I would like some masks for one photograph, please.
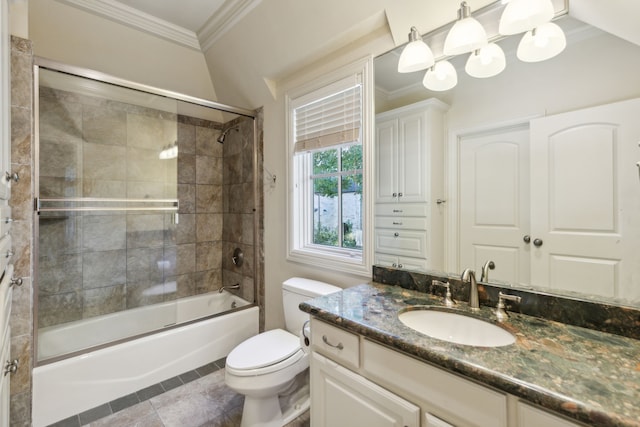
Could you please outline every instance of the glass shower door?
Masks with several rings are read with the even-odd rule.
[[[176,282],[171,280],[176,270],[176,250],[170,233],[178,220],[177,167],[178,133],[177,100],[46,69],[40,67],[38,94],[38,170],[36,178],[38,247],[37,254],[37,301],[38,359],[43,360],[152,331],[176,323]]]

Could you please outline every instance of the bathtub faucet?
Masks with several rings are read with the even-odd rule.
[[[222,286],[219,290],[218,292],[221,293],[226,290],[230,290],[232,289],[236,290],[240,288],[240,284],[234,284],[236,285],[226,286]]]

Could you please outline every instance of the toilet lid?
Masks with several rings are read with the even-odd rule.
[[[226,365],[234,369],[240,370],[257,369],[277,363],[290,357],[300,350],[300,342],[298,337],[282,329],[275,329],[256,335],[241,343],[230,352],[226,360]]]

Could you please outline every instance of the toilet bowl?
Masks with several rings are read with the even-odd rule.
[[[279,427],[290,422],[309,408],[308,381],[309,358],[306,349],[301,346],[300,334],[308,316],[297,308],[300,302],[319,296],[339,291],[340,288],[321,282],[300,278],[293,278],[283,282],[283,301],[285,309],[285,323],[288,330],[276,329],[264,332],[246,340],[233,349],[227,356],[225,370],[225,382],[229,388],[245,396],[241,427]]]

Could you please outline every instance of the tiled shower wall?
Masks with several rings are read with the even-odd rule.
[[[44,327],[213,291],[225,284],[240,283],[246,298],[253,302],[253,217],[252,120],[240,119],[226,125],[239,129],[229,135],[224,146],[215,140],[222,130],[221,124],[147,108],[41,87],[40,92],[40,197],[93,197],[147,199],[179,198],[179,213],[177,223],[174,214],[106,211],[44,213],[40,215],[38,294],[38,327]],[[230,263],[222,274],[223,260],[230,260],[235,246],[243,245],[246,261],[240,270]],[[159,150],[177,140],[179,149],[178,159],[163,160],[158,158]]]
[[[223,204],[222,209],[224,223],[229,215],[236,225],[232,232],[223,232],[223,242],[222,266],[225,275],[230,274],[232,278],[229,283],[240,283],[244,287],[239,291],[248,299],[253,300],[254,295],[247,285],[256,277],[258,303],[260,307],[260,330],[264,329],[264,255],[262,239],[264,233],[262,185],[257,185],[258,193],[255,207],[250,207],[246,196],[238,197],[239,193],[232,191],[234,186],[245,186],[255,178],[258,183],[262,183],[262,160],[263,156],[262,111],[257,110],[257,177],[239,165],[246,165],[252,155],[251,120],[243,120],[239,132],[231,131],[223,148],[211,136],[211,127],[215,125],[180,117],[177,129],[179,137],[185,146],[181,153],[188,158],[178,160],[182,165],[178,170],[181,205],[180,223],[185,225],[172,230],[163,238],[174,243],[176,258],[180,257],[178,246],[194,244],[197,252],[197,236],[194,240],[192,228],[203,227],[207,220],[197,221],[198,214],[207,214],[202,209],[208,210],[206,201],[209,188],[203,187],[200,192],[200,209],[198,209],[198,186],[216,184],[197,184],[196,171],[187,172],[189,161],[193,168],[212,160],[202,158],[198,161],[197,134],[207,134],[213,149],[223,150],[223,156],[235,156],[223,172],[223,180],[228,178],[222,189]],[[21,179],[12,189],[13,229],[15,275],[23,278],[25,284],[13,290],[13,304],[10,322],[12,330],[11,357],[20,359],[20,367],[11,380],[11,427],[31,426],[33,350],[34,288],[32,283],[33,271],[33,199],[35,195],[32,183],[33,169],[33,109],[32,100],[33,74],[32,70],[33,58],[30,41],[12,37],[12,80],[11,84],[12,170],[20,174]],[[176,295],[197,288],[198,273],[176,274],[178,284]],[[234,247],[241,245],[245,254],[245,262],[241,268],[230,263],[231,255],[225,251],[228,246]],[[254,213],[256,208],[258,213],[257,235],[245,234],[253,228],[245,227],[248,216]],[[251,244],[258,247],[258,257],[255,271],[249,259],[252,255]],[[189,144],[194,147],[190,160],[187,153]],[[231,145],[236,137],[242,141],[241,145]],[[217,157],[215,153],[204,153],[199,156]],[[183,220],[186,215],[193,215],[191,223],[188,218]],[[190,247],[185,249],[188,254],[192,254]]]

